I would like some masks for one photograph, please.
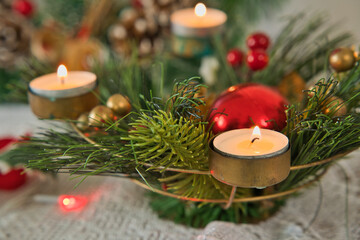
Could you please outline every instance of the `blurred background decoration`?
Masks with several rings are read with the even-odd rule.
[[[86,0],[66,0],[62,1],[38,0],[3,0],[0,4],[0,102],[26,102],[26,88],[29,81],[36,76],[51,72],[61,63],[65,63],[69,70],[86,70],[95,69],[104,64],[111,65],[112,63],[123,64],[136,56],[143,70],[150,65],[149,59],[157,59],[163,63],[169,84],[177,77],[184,78],[199,74],[200,59],[184,60],[173,55],[169,52],[170,32],[170,16],[175,10],[187,7],[193,7],[197,1],[189,0],[184,1],[174,0],[134,0],[128,1],[102,0],[98,1]],[[263,16],[267,16],[286,1],[278,0],[269,3],[260,1],[232,0],[230,1],[206,1],[208,5],[225,11],[228,16],[228,23],[226,37],[229,46],[234,46],[244,42],[249,27]]]

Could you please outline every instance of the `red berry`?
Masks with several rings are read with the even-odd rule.
[[[136,9],[142,9],[143,8],[143,4],[142,0],[132,0],[131,3],[132,6]]]
[[[235,49],[231,49],[227,54],[227,60],[229,64],[233,67],[237,67],[242,65],[244,56],[243,52],[241,50],[234,48]]]
[[[25,173],[21,174],[24,170],[25,169],[13,169],[8,172],[9,173],[3,174],[0,171],[0,190],[13,190],[23,185],[26,181],[26,175]]]
[[[168,187],[166,183],[162,183],[161,186],[161,187],[163,191],[167,191]]]
[[[270,43],[269,37],[266,34],[258,32],[251,35],[247,38],[247,46],[252,50],[260,49],[265,50],[267,49]]]
[[[85,25],[84,25],[82,26],[81,26],[77,34],[77,38],[88,39],[91,34],[91,31],[89,27]]]
[[[15,11],[26,17],[30,17],[33,14],[34,6],[32,2],[27,0],[15,0],[13,3],[12,7],[14,11]]]
[[[249,68],[254,71],[260,70],[266,67],[268,63],[269,59],[268,55],[263,51],[259,50],[251,50],[253,51],[249,51],[247,55],[246,61]]]

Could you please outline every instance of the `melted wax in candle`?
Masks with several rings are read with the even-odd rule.
[[[63,83],[54,83],[53,85],[49,85],[48,88],[48,90],[57,90],[68,89],[80,87],[79,84],[65,82]]]
[[[237,148],[241,151],[243,155],[255,155],[267,153],[271,151],[273,149],[274,145],[272,142],[265,139],[261,139],[263,140],[256,140],[252,143],[251,144],[251,140],[246,140],[242,141],[237,144]]]

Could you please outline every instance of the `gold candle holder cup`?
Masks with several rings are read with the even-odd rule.
[[[76,96],[60,98],[52,98],[41,96],[35,93],[28,87],[28,98],[32,111],[38,118],[49,119],[76,119],[83,113],[88,112],[94,107],[100,103],[95,93],[99,92],[98,91],[98,87],[96,85],[94,89],[86,93]]]
[[[210,172],[212,176],[221,182],[233,186],[247,188],[262,188],[274,185],[286,179],[290,171],[290,166],[291,152],[290,145],[285,152],[272,156],[263,158],[258,156],[254,157],[238,156],[228,154],[218,151],[214,146],[213,142],[215,137],[209,141],[210,153],[209,157],[210,163]]]

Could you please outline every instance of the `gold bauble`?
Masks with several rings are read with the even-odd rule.
[[[114,94],[108,99],[106,104],[108,108],[109,108],[117,114],[117,115],[122,116],[123,116],[130,112],[131,108],[131,106],[127,98],[120,94]]]
[[[318,81],[310,80],[306,85],[306,89],[311,91],[308,92],[309,99],[315,95],[315,91],[319,93],[317,94],[325,95],[329,93],[335,86],[335,82],[334,81],[327,87],[326,92],[324,87],[320,88],[322,89],[321,93],[318,84],[317,86]],[[324,84],[328,84],[326,81]]]
[[[334,97],[330,97],[326,102],[323,111],[325,114],[329,114],[329,113],[333,112],[333,116],[336,117],[344,116],[347,112],[347,108],[343,100],[337,97],[333,96]],[[335,110],[334,106],[335,106],[338,105]]]
[[[88,127],[88,122],[89,122],[88,118],[88,114],[84,114],[86,113],[82,114],[78,117],[76,125],[80,130],[86,130]]]
[[[279,92],[291,102],[301,102],[304,96],[303,91],[306,87],[306,83],[304,79],[296,72],[290,72],[292,73],[286,75],[281,81],[278,87]]]
[[[97,105],[99,106],[94,107],[89,114],[88,119],[89,125],[92,126],[96,126],[101,127],[105,126],[104,122],[112,121],[114,117],[113,111],[109,108],[105,106],[101,105]]]
[[[336,49],[330,54],[329,59],[330,64],[335,71],[340,72],[346,71],[351,69],[354,65],[356,60],[353,49],[347,48],[339,48],[337,49]]]

